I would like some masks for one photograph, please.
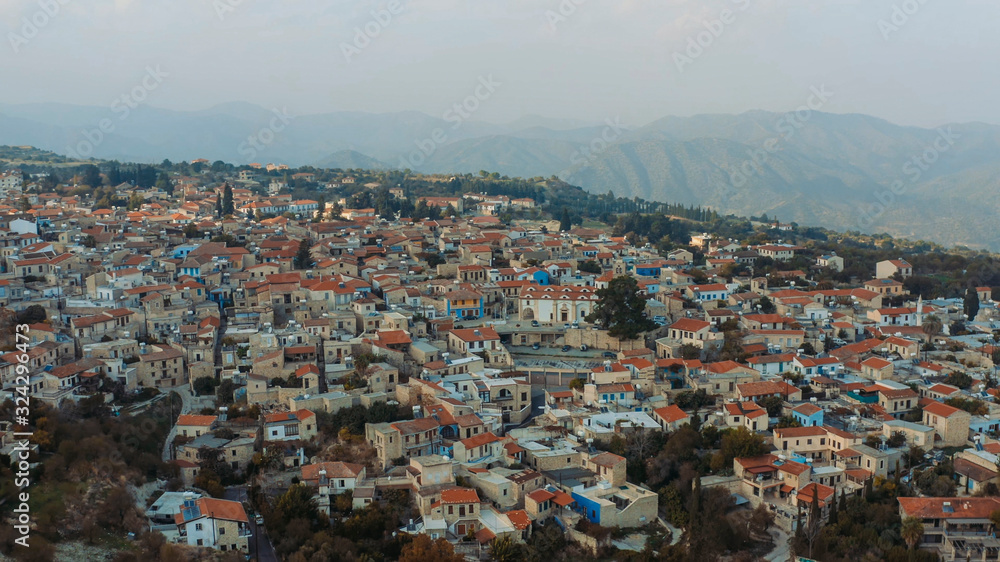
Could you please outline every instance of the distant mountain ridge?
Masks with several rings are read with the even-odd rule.
[[[662,118],[639,128],[614,130],[608,124],[568,121],[531,116],[503,125],[469,121],[458,124],[418,112],[372,113],[348,111],[290,117],[286,126],[270,130],[276,110],[239,102],[188,113],[141,106],[122,119],[108,108],[52,104],[0,105],[0,144],[31,145],[59,153],[140,162],[205,158],[244,164],[254,161],[343,168],[409,168],[423,172],[476,172],[484,170],[525,177],[557,175],[590,191],[711,207],[725,213],[778,216],[782,220],[841,229],[853,229],[1000,250],[1000,230],[994,226],[1000,207],[1000,127],[981,123],[954,124],[936,129],[901,126],[867,115],[812,112],[800,126],[791,127],[783,114],[755,110],[741,114]],[[114,131],[98,137],[94,132],[103,118],[112,120]],[[269,140],[248,152],[247,139]],[[78,151],[78,147],[91,148],[89,155]]]

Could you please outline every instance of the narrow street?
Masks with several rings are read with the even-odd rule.
[[[192,405],[190,385],[185,384],[174,388],[170,392],[175,392],[180,398],[180,409],[175,403],[172,407],[175,414],[175,419],[171,420],[172,426],[163,445],[161,454],[163,462],[169,462],[171,459],[171,445],[176,435],[176,416],[188,413],[192,410]]]
[[[773,526],[769,531],[775,542],[775,548],[763,558],[770,562],[786,562],[791,560],[791,554],[789,546],[789,535],[784,530],[777,526]]]
[[[279,562],[270,539],[266,536],[266,531],[263,525],[258,526],[255,520],[255,516],[248,512],[249,524],[253,534],[249,539],[249,545],[250,559],[260,562]],[[247,504],[247,494],[245,486],[234,486],[225,489],[224,499],[243,502],[246,507]]]

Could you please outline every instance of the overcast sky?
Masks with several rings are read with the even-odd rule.
[[[993,0],[565,0],[399,0],[400,9],[387,20],[389,2],[317,0],[0,0],[0,103],[56,102],[105,106],[140,84],[150,66],[169,74],[147,98],[150,105],[174,109],[204,109],[223,102],[245,101],[267,107],[285,107],[295,115],[351,109],[376,112],[416,110],[437,116],[475,91],[481,77],[499,84],[473,118],[501,122],[532,114],[594,122],[615,116],[635,126],[669,115],[794,109],[807,101],[810,87],[824,86],[834,94],[823,111],[868,113],[897,123],[930,126],[957,121],[999,122],[997,55],[1000,51],[1000,2]],[[59,13],[49,17],[40,5],[59,4]],[[22,18],[44,23],[33,34]],[[701,52],[686,52],[690,42],[701,39]],[[375,34],[356,42],[357,27]],[[380,24],[372,12],[383,11]]]

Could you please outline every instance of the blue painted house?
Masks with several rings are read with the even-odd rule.
[[[796,407],[792,411],[792,417],[804,427],[818,427],[824,425],[824,410],[816,405],[811,403],[806,403]]]
[[[457,319],[477,319],[482,317],[484,313],[484,300],[482,294],[474,291],[461,289],[449,292],[445,295],[446,305],[446,314]]]

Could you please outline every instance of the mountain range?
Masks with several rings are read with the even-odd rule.
[[[625,128],[613,121],[587,123],[528,116],[506,125],[441,118],[413,111],[392,113],[337,112],[298,116],[245,103],[230,103],[199,111],[176,111],[144,106],[129,110],[57,104],[0,105],[0,144],[31,145],[66,155],[145,162],[202,158],[238,163],[271,162],[322,167],[383,169],[408,168],[422,172],[464,173],[485,170],[525,177],[556,175],[589,191],[711,207],[723,213],[770,216],[788,222],[930,240],[943,244],[1000,250],[1000,230],[995,225],[1000,206],[1000,127],[981,123],[957,123],[933,129],[897,125],[875,117],[857,114],[753,112],[664,118],[639,127]]]

